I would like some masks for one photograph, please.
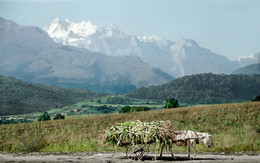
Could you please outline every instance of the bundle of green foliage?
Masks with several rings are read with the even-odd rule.
[[[56,113],[56,116],[52,119],[54,120],[65,119],[65,116],[60,114],[59,112],[57,115]]]
[[[126,106],[122,108],[121,109],[119,112],[120,113],[125,113],[134,112],[145,111],[149,111],[150,109],[150,108],[143,106],[136,106],[132,107],[128,106]]]
[[[147,144],[156,143],[156,145],[159,149],[162,145],[172,145],[172,140],[174,137],[174,135],[172,131],[174,131],[170,121],[161,121],[143,122],[136,120],[137,121],[132,121],[123,123],[119,123],[115,125],[114,125],[107,131],[106,131],[103,142],[108,145],[116,145],[120,147],[132,145],[143,144]]]
[[[165,109],[170,108],[177,108],[179,105],[178,100],[177,100],[172,97],[170,97],[170,98],[166,100],[165,107]]]
[[[45,111],[43,114],[43,115],[40,116],[38,120],[39,121],[45,121],[50,120],[50,118],[49,114]]]
[[[252,100],[253,102],[256,101],[260,101],[260,95],[258,96],[257,96]]]

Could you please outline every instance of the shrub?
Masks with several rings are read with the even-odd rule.
[[[138,106],[140,107],[133,107],[131,108],[131,112],[135,112],[144,111],[149,111],[150,109],[150,108],[142,106]]]
[[[50,118],[49,114],[45,111],[42,116],[39,117],[38,121],[45,121],[50,120]]]
[[[46,147],[47,146],[48,146],[46,139],[43,138],[43,136],[33,136],[35,137],[29,136],[23,136],[19,138],[18,150],[21,152],[37,152]]]
[[[145,111],[149,111],[150,109],[150,108],[143,106],[136,106],[132,107],[128,106],[126,106],[122,108],[121,109],[119,112],[120,113],[125,113],[134,112]]]
[[[65,116],[60,114],[59,112],[57,115],[56,113],[56,115],[53,119],[53,120],[64,119],[65,119]]]

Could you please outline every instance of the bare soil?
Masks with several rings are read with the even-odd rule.
[[[141,160],[131,160],[126,158],[125,153],[115,152],[117,153],[106,152],[108,153],[99,153],[95,152],[91,153],[87,152],[67,152],[69,153],[61,152],[55,152],[47,153],[43,152],[37,153],[0,153],[0,162],[12,163],[17,162],[39,162],[43,163],[52,162],[76,162],[99,163],[130,163],[134,162],[155,163],[170,162],[193,163],[204,163],[211,162],[232,163],[236,162],[243,163],[260,163],[260,154],[250,155],[241,155],[241,153],[237,153],[230,155],[225,155],[225,153],[215,154],[198,154],[194,160],[190,160],[187,158],[187,154],[176,154],[176,159],[174,159],[168,154],[164,154],[162,159],[159,158],[155,161],[152,160],[154,155],[152,154],[145,157]]]

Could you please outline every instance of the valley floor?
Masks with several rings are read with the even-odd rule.
[[[125,157],[125,153],[100,153],[94,152],[90,153],[82,152],[54,153],[56,152],[48,153],[43,152],[39,153],[30,153],[26,154],[20,153],[0,153],[0,162],[77,162],[100,163],[119,163],[123,162],[126,163],[131,162],[135,162],[134,160],[130,160]],[[155,161],[151,160],[153,155],[148,156],[144,158],[143,162],[149,162],[153,163],[157,162],[174,161],[181,161],[182,163],[195,162],[213,162],[232,163],[236,162],[251,163],[260,163],[260,154],[252,155],[227,155],[223,154],[200,154],[193,160],[188,160],[186,154],[176,154],[176,160],[172,160],[169,154],[164,154],[162,159],[159,159]]]

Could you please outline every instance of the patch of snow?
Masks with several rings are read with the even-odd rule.
[[[79,23],[70,23],[72,24],[68,27],[68,31],[71,31],[76,34],[83,37],[86,37],[95,33],[98,29],[98,27],[94,25],[89,21],[87,22],[83,21]]]

